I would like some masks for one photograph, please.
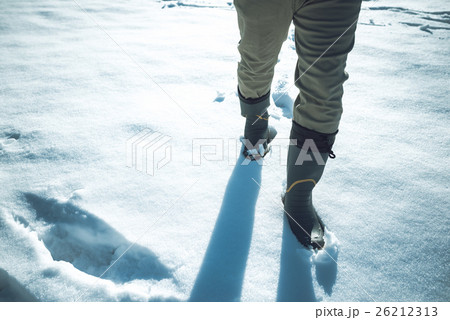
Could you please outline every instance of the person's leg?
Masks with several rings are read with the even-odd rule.
[[[295,74],[296,86],[301,90],[294,104],[294,121],[304,127],[322,133],[333,133],[337,131],[342,112],[343,82],[349,78],[345,70],[347,55],[353,48],[357,21],[359,15],[361,0],[310,0],[294,13],[295,37],[298,60]]]
[[[238,48],[241,58],[238,67],[238,91],[240,99],[241,113],[246,119],[244,137],[246,142],[244,154],[251,150],[261,155],[260,147],[263,154],[266,149],[267,145],[277,132],[269,129],[267,108],[270,104],[270,89],[279,52],[283,43],[287,37],[289,26],[292,20],[293,13],[292,0],[234,0],[238,18],[238,22],[241,38]]]
[[[337,132],[342,110],[343,83],[348,77],[344,70],[347,56],[353,47],[356,24],[360,8],[361,0],[309,0],[294,15],[294,22],[296,30],[296,49],[299,56],[296,71],[296,84],[300,91],[294,106],[294,116],[292,129],[290,137],[295,143],[289,146],[287,170],[287,188],[284,201],[285,209],[292,231],[300,242],[307,247],[321,248],[324,244],[323,236],[324,228],[323,223],[312,205],[312,190],[322,176],[327,158],[335,156],[331,149]]]
[[[245,99],[255,99],[265,96],[270,90],[274,70],[281,47],[287,36],[289,27],[293,17],[292,0],[234,0],[234,4],[237,12],[239,29],[241,38],[238,47],[241,56],[241,60],[238,64],[238,85],[241,96]]]

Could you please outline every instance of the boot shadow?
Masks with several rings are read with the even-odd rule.
[[[325,235],[325,240],[326,244],[325,248],[316,255],[313,260],[315,267],[316,279],[318,283],[324,290],[327,295],[331,296],[337,278],[338,266],[339,243],[333,233],[326,230]]]
[[[277,301],[281,301],[312,302],[317,301],[314,291],[312,273],[312,261],[311,263],[312,252],[302,247],[302,246],[295,237],[290,228],[286,217],[283,218],[283,227],[282,246],[280,264],[280,271],[277,294]]]
[[[241,153],[227,185],[220,211],[207,249],[198,275],[190,295],[189,301],[239,301],[241,297],[242,287],[252,234],[256,201],[259,193],[259,185],[261,181],[261,166],[257,161],[252,161],[247,165],[241,165],[244,159]]]

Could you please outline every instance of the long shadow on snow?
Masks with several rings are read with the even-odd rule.
[[[309,250],[304,249],[300,243],[297,240],[290,229],[289,224],[285,216],[283,220],[283,227],[282,246],[280,266],[280,271],[277,295],[277,301],[287,301],[308,302],[317,301],[313,287],[311,253]]]
[[[39,236],[55,261],[63,260],[70,263],[78,269],[91,275],[108,279],[118,283],[122,283],[136,279],[154,279],[159,280],[171,277],[171,271],[159,261],[158,257],[150,250],[135,243],[125,254],[132,243],[105,222],[94,215],[81,209],[69,202],[60,202],[55,199],[47,199],[31,193],[25,193],[25,198],[35,211],[38,219],[46,223],[45,231],[38,232]],[[102,275],[109,267],[111,267],[106,273]]]
[[[12,276],[7,273],[4,269],[0,268],[0,302],[34,302],[39,300],[31,293],[18,281]]]
[[[254,218],[255,207],[260,187],[255,182],[261,183],[261,165],[254,160],[247,165],[241,165],[244,159],[241,153],[227,185],[221,208],[200,270],[190,296],[190,301],[240,301],[242,286],[251,240]]]

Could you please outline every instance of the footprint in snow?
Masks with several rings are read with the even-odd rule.
[[[232,1],[227,2],[225,5],[216,5],[218,4],[214,2],[216,1],[194,0],[180,0],[176,1],[172,0],[163,0],[163,1],[168,3],[162,6],[162,9],[167,8],[182,7],[203,8],[225,9],[229,9],[233,7],[233,5]]]
[[[219,102],[219,103],[224,101],[225,99],[225,93],[219,92],[217,92],[217,97],[215,98],[213,102]]]
[[[450,28],[446,25],[450,24],[450,11],[424,11],[408,9],[409,8],[397,7],[382,6],[380,7],[369,7],[366,9],[373,11],[388,11],[397,13],[402,14],[402,18],[408,17],[409,21],[401,21],[398,23],[412,27],[418,27],[422,31],[430,34],[434,34],[432,30],[450,30]],[[424,19],[428,23],[422,23]],[[366,23],[359,23],[362,24],[368,24]],[[372,23],[371,20],[372,25],[377,25]],[[432,23],[433,25],[428,24]]]
[[[79,208],[70,202],[61,202],[55,199],[45,198],[32,193],[25,193],[24,195],[27,201],[36,213],[36,230],[39,236],[55,261],[67,261],[79,270],[91,275],[111,280],[117,283],[122,283],[138,279],[151,279],[160,280],[172,277],[172,271],[160,262],[157,256],[147,248],[131,242],[104,221],[92,214]],[[44,226],[39,227],[42,221]]]
[[[2,146],[6,146],[14,143],[21,138],[21,134],[19,131],[15,130],[9,130],[4,132],[3,132],[0,137],[0,150]]]
[[[284,117],[289,118],[287,119],[292,119],[293,115],[293,107],[294,103],[293,99],[289,95],[289,83],[284,80],[278,80],[274,90],[273,89],[272,97],[274,101],[275,106],[281,109]]]
[[[422,31],[426,32],[430,34],[432,34],[434,33],[430,30],[450,30],[450,28],[448,27],[437,27],[428,25],[424,25],[419,23],[399,22],[402,24],[413,27],[417,27]]]

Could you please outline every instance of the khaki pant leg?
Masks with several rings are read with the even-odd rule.
[[[309,0],[298,10],[294,14],[295,35],[298,60],[295,78],[297,79],[296,86],[301,90],[294,104],[294,121],[306,128],[323,133],[333,133],[337,131],[342,112],[343,83],[348,77],[345,68],[347,56],[354,44],[356,26],[362,0]]]
[[[292,0],[234,0],[234,4],[236,8],[241,38],[238,48],[241,56],[241,60],[238,65],[238,83],[239,89],[243,97],[247,99],[252,99],[259,98],[269,93],[274,73],[274,70],[282,44],[286,40],[293,13]]]

